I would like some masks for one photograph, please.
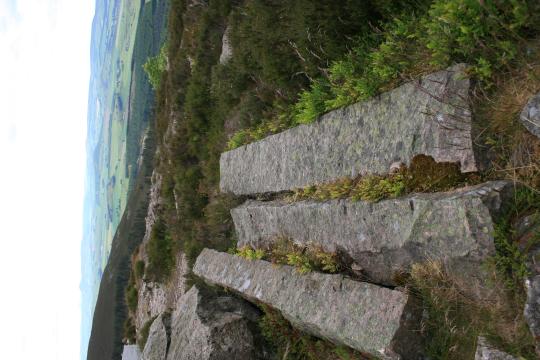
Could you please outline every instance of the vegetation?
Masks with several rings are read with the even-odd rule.
[[[277,311],[265,305],[259,305],[265,314],[259,322],[259,326],[263,335],[276,349],[278,359],[299,360],[355,360],[370,359],[370,357],[365,356],[354,350],[341,346],[337,346],[327,341],[310,336],[296,329]]]
[[[423,327],[427,336],[426,347],[429,357],[439,359],[454,359],[473,358],[476,347],[476,340],[479,335],[487,337],[490,342],[510,353],[528,359],[536,358],[534,350],[535,342],[523,318],[523,311],[526,295],[522,284],[528,273],[525,265],[526,257],[524,251],[529,247],[540,243],[540,236],[534,237],[518,247],[519,240],[511,226],[526,214],[538,213],[540,209],[540,196],[535,191],[521,187],[517,192],[513,202],[504,212],[498,220],[495,232],[496,256],[487,264],[486,271],[490,276],[490,282],[482,289],[475,289],[451,276],[440,263],[430,262],[423,264],[416,264],[411,271],[409,282],[409,288],[421,298],[429,316],[424,321]],[[483,293],[482,297],[474,296],[479,290]]]
[[[290,201],[297,201],[306,199],[325,200],[341,198],[350,198],[355,201],[378,201],[383,199],[394,198],[413,192],[433,192],[448,191],[463,186],[475,184],[481,182],[481,177],[476,174],[461,174],[458,164],[450,163],[437,163],[430,156],[420,155],[413,158],[409,167],[403,166],[393,173],[386,175],[371,175],[354,179],[344,178],[330,183],[308,186],[304,188],[294,190],[292,195],[286,198]]]
[[[526,50],[527,40],[540,32],[539,17],[540,4],[533,0],[490,0],[486,1],[468,0],[436,0],[419,2],[385,22],[380,22],[378,31],[357,33],[350,52],[342,58],[333,62],[323,76],[311,82],[310,88],[301,92],[296,103],[259,126],[243,130],[232,137],[228,147],[231,149],[289,127],[311,122],[324,112],[372,97],[379,92],[393,88],[402,82],[425,73],[446,67],[456,62],[466,62],[471,65],[470,75],[479,80],[483,89],[489,91],[494,85],[499,74],[515,66],[520,54]]]
[[[143,278],[145,270],[145,263],[143,260],[139,260],[135,263],[134,272],[135,277],[137,280],[141,280]]]
[[[148,77],[148,79],[154,90],[158,89],[160,85],[161,79],[167,67],[168,46],[166,42],[161,48],[158,55],[148,58],[147,62],[143,66],[143,68]]]
[[[164,281],[168,279],[174,269],[175,261],[175,248],[171,237],[167,230],[166,226],[159,217],[152,227],[151,235],[146,248],[148,256],[148,264],[147,273],[150,279],[157,281]]]
[[[232,252],[249,260],[260,260],[262,259],[270,261],[275,264],[295,266],[299,272],[303,274],[313,271],[317,271],[329,273],[336,273],[342,270],[343,266],[340,263],[337,254],[324,251],[320,246],[310,244],[306,246],[297,245],[287,238],[279,238],[272,246],[270,250],[254,249],[247,245]]]

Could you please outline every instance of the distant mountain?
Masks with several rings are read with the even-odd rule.
[[[164,40],[168,10],[168,0],[97,0],[92,28],[91,57],[91,73],[88,104],[87,159],[83,228],[81,289],[82,293],[81,359],[86,359],[88,342],[101,279],[108,261],[114,236],[125,210],[130,192],[134,185],[138,170],[137,162],[142,153],[142,140],[149,126],[154,95],[142,66],[150,56],[157,54]]]

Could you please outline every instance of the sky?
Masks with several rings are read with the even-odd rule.
[[[0,359],[19,360],[78,359],[80,338],[80,249],[82,234],[82,215],[86,158],[85,150],[88,91],[90,72],[90,47],[91,23],[94,13],[94,0],[0,0],[0,285]]]

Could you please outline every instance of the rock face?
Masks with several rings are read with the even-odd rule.
[[[227,63],[232,58],[233,54],[233,50],[231,41],[230,36],[232,29],[230,26],[227,26],[222,38],[222,50],[219,61],[222,65]]]
[[[155,319],[150,328],[148,337],[142,356],[142,360],[166,360],[169,340],[168,334],[170,330],[170,315],[166,314],[162,314]]]
[[[475,360],[518,360],[517,358],[510,355],[494,348],[482,337],[479,337],[478,340],[477,350],[475,356]]]
[[[141,358],[141,354],[138,346],[136,345],[125,345],[123,349],[122,358],[122,360],[138,360]]]
[[[308,201],[288,203],[281,200],[269,202],[250,201],[231,211],[238,237],[238,247],[249,245],[254,248],[269,248],[278,237],[286,237],[298,244],[317,244],[326,251],[343,253],[361,267],[367,277],[377,283],[392,284],[393,275],[415,263],[427,260],[443,260],[451,265],[458,266],[458,273],[465,273],[466,267],[473,263],[472,273],[477,272],[478,265],[495,252],[493,237],[493,215],[497,214],[505,200],[513,193],[513,183],[498,181],[445,193],[415,194],[401,198],[374,203],[348,200],[333,200],[324,202]]]
[[[186,257],[182,252],[178,252],[176,258],[176,263],[175,268],[168,282],[164,284],[153,282],[142,281],[138,294],[138,302],[135,319],[135,324],[137,329],[141,329],[147,321],[163,313],[175,308],[177,303],[186,290],[185,277],[189,271],[188,261]]]
[[[528,130],[530,132],[539,138],[540,138],[540,93],[531,98],[527,104],[522,111],[520,117],[521,122]]]
[[[194,267],[194,273],[210,283],[232,289],[249,300],[263,302],[278,310],[296,327],[304,331],[363,352],[387,359],[414,359],[421,358],[419,352],[419,334],[414,330],[420,330],[418,309],[412,298],[405,293],[365,283],[353,281],[342,276],[318,273],[300,274],[294,268],[287,266],[278,267],[266,261],[250,261],[237,256],[205,249],[198,258]]]
[[[248,303],[230,296],[215,296],[207,294],[201,289],[194,286],[182,297],[172,317],[171,332],[171,340],[167,360],[249,360],[265,358],[256,347],[256,337],[252,331],[253,325],[258,317],[258,312]]]
[[[221,178],[220,191],[240,195],[259,193],[277,192],[333,180],[341,177],[388,172],[393,163],[409,164],[413,157],[420,154],[432,156],[437,162],[459,162],[464,173],[477,170],[471,139],[471,113],[469,107],[469,93],[470,81],[462,76],[465,66],[461,64],[444,71],[440,71],[381,95],[374,99],[349,106],[326,114],[313,124],[300,126],[222,154],[220,162]]]

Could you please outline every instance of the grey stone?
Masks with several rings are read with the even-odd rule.
[[[407,270],[412,264],[428,260],[440,260],[457,268],[456,272],[464,276],[478,273],[478,265],[495,252],[493,236],[493,217],[499,213],[504,202],[513,192],[514,184],[504,181],[496,181],[444,193],[416,194],[375,203],[345,199],[322,202],[304,201],[289,203],[282,200],[267,202],[249,201],[231,211],[238,237],[238,247],[247,246],[269,249],[278,237],[285,237],[300,245],[316,244],[328,252],[338,252],[353,260],[366,276],[374,282],[393,285],[393,274]]]
[[[519,360],[517,358],[494,348],[487,342],[485,338],[479,336],[478,341],[477,348],[475,356],[475,360]]]
[[[231,296],[216,296],[206,293],[197,286],[193,286],[180,300],[176,309],[172,316],[171,333],[171,340],[167,360],[227,360],[231,359],[240,360],[264,359],[255,344],[255,336],[252,330],[252,324],[258,319],[258,313],[249,303]]]
[[[471,114],[469,106],[469,93],[470,81],[463,76],[465,65],[461,64],[408,83],[368,101],[359,103],[325,114],[313,124],[300,126],[222,154],[220,161],[221,180],[220,191],[240,195],[284,191],[317,183],[326,182],[343,177],[379,173],[388,173],[393,163],[409,164],[413,157],[420,154],[432,156],[437,162],[460,162],[462,172],[468,172],[478,170],[473,152],[471,136]]]
[[[142,356],[142,360],[166,360],[168,343],[169,343],[170,319],[170,314],[162,314],[155,319],[150,328],[148,337]]]
[[[141,358],[141,354],[138,346],[136,345],[125,345],[123,349],[122,358],[122,360],[138,360]]]
[[[219,61],[221,65],[225,64],[229,62],[233,55],[233,50],[231,40],[230,38],[231,34],[232,28],[229,24],[226,29],[223,35],[222,40],[222,49]]]
[[[276,309],[297,328],[313,335],[386,359],[414,359],[421,358],[419,350],[420,337],[417,331],[420,327],[419,309],[413,298],[402,292],[362,282],[353,281],[341,275],[333,275],[313,272],[303,275],[290,266],[276,266],[268,262],[259,260],[251,261],[237,256],[205,249],[198,258],[193,270],[195,274],[210,283],[229,288],[249,300],[265,303]]]
[[[520,117],[520,121],[527,129],[531,133],[540,139],[540,92],[530,99],[522,111]]]

